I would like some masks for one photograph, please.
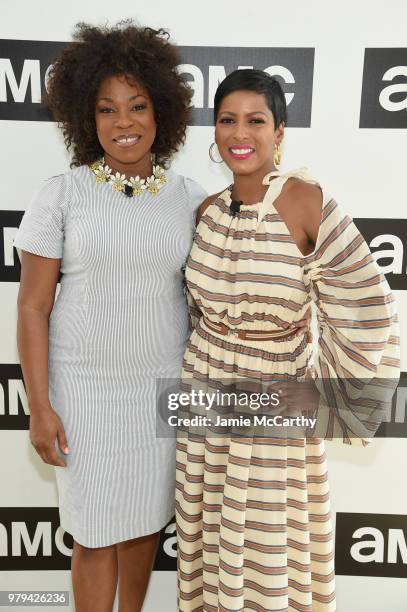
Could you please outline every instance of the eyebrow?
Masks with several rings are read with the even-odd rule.
[[[141,97],[147,99],[146,97],[141,94],[137,94],[139,95],[132,96],[128,98],[128,101],[131,101],[137,98]],[[112,98],[108,97],[102,97],[98,98],[98,101],[104,100],[113,103],[114,101]]]
[[[259,110],[257,111],[253,111],[245,114],[248,116],[251,116],[261,114],[265,116],[265,117],[269,116],[264,112]],[[219,112],[219,115],[223,115],[225,114],[233,116],[238,116],[236,115],[238,114],[231,111],[225,110]]]

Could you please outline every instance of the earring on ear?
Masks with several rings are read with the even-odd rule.
[[[276,144],[274,148],[274,164],[275,166],[279,166],[281,162],[281,143],[277,144]]]
[[[213,153],[213,149],[215,145],[215,142],[214,142],[210,145],[209,150],[209,156],[212,162],[220,164],[221,163],[223,163],[223,159],[220,159],[219,161],[214,158]]]

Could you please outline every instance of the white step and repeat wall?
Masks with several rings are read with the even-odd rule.
[[[0,29],[0,305],[0,589],[70,590],[70,537],[59,528],[53,468],[40,463],[28,441],[28,411],[15,342],[16,303],[20,263],[11,243],[26,204],[42,179],[64,171],[69,164],[58,129],[39,108],[38,100],[52,56],[71,36],[73,26],[78,20],[99,24],[131,17],[146,25],[167,27],[181,48],[183,66],[195,90],[195,115],[184,150],[175,158],[174,169],[199,181],[210,193],[220,189],[231,180],[224,168],[211,163],[206,152],[213,139],[212,98],[217,85],[227,72],[240,66],[256,66],[280,78],[287,96],[289,121],[283,148],[282,170],[307,165],[356,221],[398,297],[402,335],[402,369],[407,372],[407,199],[406,176],[407,126],[407,3],[403,0],[361,2],[316,0],[239,2],[206,0],[203,4],[158,0],[148,3],[73,0],[64,4],[47,0],[2,2]],[[336,562],[339,612],[405,612],[407,608],[407,450],[406,393],[404,377],[395,399],[390,423],[382,426],[377,437],[367,449],[351,448],[331,443],[328,448],[333,514],[336,524]],[[173,522],[164,530],[145,611],[175,610],[175,538]]]

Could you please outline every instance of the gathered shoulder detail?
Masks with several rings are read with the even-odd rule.
[[[290,178],[297,178],[311,184],[320,186],[318,181],[314,178],[312,176],[306,166],[298,169],[289,171],[282,173],[279,170],[268,173],[264,178],[262,182],[265,185],[269,185],[268,189],[259,210],[258,218],[259,222],[263,219],[265,215],[269,213],[274,202],[279,196],[286,182]]]
[[[302,167],[300,168],[291,170],[284,173],[278,170],[270,172],[264,177],[263,182],[264,185],[270,184],[273,180],[277,177],[284,180],[295,177],[310,183],[318,184],[318,181],[314,178],[312,176],[308,168],[306,167]]]

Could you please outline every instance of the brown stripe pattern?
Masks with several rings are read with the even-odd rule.
[[[241,214],[235,218],[229,215],[230,191],[226,190],[206,211],[200,222],[186,270],[191,318],[194,329],[185,354],[183,372],[185,378],[217,380],[248,377],[265,383],[279,376],[294,378],[303,376],[311,360],[312,351],[303,334],[289,339],[255,342],[218,334],[204,326],[202,315],[216,323],[247,330],[275,331],[285,329],[303,317],[311,301],[315,303],[318,317],[319,341],[313,361],[318,376],[338,377],[344,373],[354,378],[397,377],[399,366],[397,319],[393,297],[366,244],[350,218],[323,191],[323,207],[317,243],[314,252],[306,257],[302,255],[273,204],[287,178],[294,176],[314,182],[303,170],[278,176],[271,183],[265,202],[241,208]],[[323,438],[340,433],[343,442],[360,443],[364,440],[350,439],[342,424],[329,417],[323,425],[323,434],[307,439],[256,438],[228,436],[180,436],[177,442],[177,478],[176,501],[178,548],[178,608],[180,612],[225,612],[253,610],[259,612],[331,612],[335,610],[334,548],[329,499],[329,485]]]

